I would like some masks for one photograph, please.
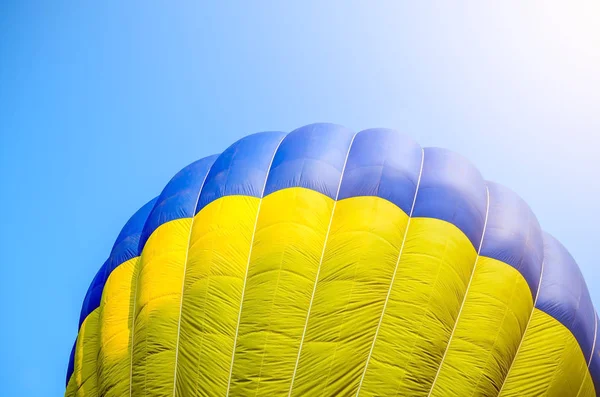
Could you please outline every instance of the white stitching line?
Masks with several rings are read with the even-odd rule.
[[[141,262],[143,250],[143,246],[139,254],[137,262],[135,263],[133,271],[135,272],[137,267],[137,274],[134,274],[136,279],[132,305],[132,318],[131,322],[130,357],[129,396],[132,397],[132,385],[133,363],[134,342],[135,328],[136,311],[137,299],[138,286],[139,282],[139,276],[141,272]],[[153,208],[148,215],[148,218],[152,214]]]
[[[326,249],[329,236],[341,187],[346,166],[353,143],[358,133],[354,134],[350,143],[342,169],[338,186],[327,231],[326,233],[322,251],[320,261],[318,266],[312,293],[306,317],[303,331],[293,372],[289,390],[288,397],[292,395],[296,375],[303,345],[306,334],[309,319],[315,295],[323,260]]]
[[[486,193],[487,199],[486,210],[486,214],[483,231],[474,265],[471,274],[462,302],[449,339],[441,361],[433,381],[429,392],[427,397],[430,397],[435,387],[438,378],[444,363],[456,330],[469,293],[476,270],[480,257],[481,248],[482,248],[486,232],[489,215],[489,190],[486,185]]]
[[[188,239],[183,270],[183,276],[181,285],[180,304],[178,320],[175,354],[173,381],[173,396],[176,396],[176,384],[178,363],[179,349],[182,312],[184,291],[185,289],[185,282],[187,271],[187,267],[191,243],[191,239],[193,231],[194,222],[197,214],[195,212],[207,179],[218,157],[217,155],[204,177],[202,184],[199,190],[195,205],[193,209],[194,213],[192,217]]]
[[[407,237],[419,189],[422,175],[424,160],[424,149],[421,149],[422,158],[415,192],[404,235],[390,284],[382,310],[369,353],[368,354],[364,369],[362,374],[360,380],[356,395],[357,397],[360,393],[368,367],[371,358],[373,353],[377,338],[379,333],[389,300],[401,258]]]
[[[594,337],[594,341],[592,347],[589,360],[588,361],[588,368],[590,367],[593,357],[596,343],[597,339],[598,321],[597,314],[594,310],[595,326]]]
[[[545,262],[546,260],[542,261],[540,277],[538,284],[538,289],[537,287],[536,295],[530,315],[526,326],[514,356],[501,386],[496,397],[500,396],[512,369],[521,348],[534,313],[541,288],[543,277]]]
[[[267,183],[273,162],[281,144],[287,135],[284,135],[281,139],[274,151],[271,161],[268,168],[257,208],[257,212],[254,224],[254,228],[250,242],[250,246],[242,290],[239,309],[235,335],[234,337],[232,353],[227,385],[226,396],[229,396],[231,384],[234,361],[237,342],[243,306],[243,303],[245,295],[246,286],[254,241],[257,228],[257,225]]]

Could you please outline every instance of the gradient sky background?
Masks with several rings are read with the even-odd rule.
[[[317,121],[337,122],[355,130],[371,127],[388,127],[406,131],[424,146],[444,146],[467,156],[487,178],[513,188],[533,207],[543,227],[567,246],[582,268],[595,303],[600,308],[600,270],[598,266],[600,171],[600,6],[598,0],[561,2],[539,1],[465,2],[450,8],[450,2],[381,2],[354,1],[244,2],[156,2],[35,2],[3,0],[0,6],[0,299],[0,381],[3,396],[62,396],[68,356],[76,334],[80,306],[90,281],[106,257],[122,225],[137,208],[158,193],[172,175],[193,160],[221,151],[243,135],[264,130],[290,130]]]

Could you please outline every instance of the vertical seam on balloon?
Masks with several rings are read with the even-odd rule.
[[[591,351],[590,356],[587,363],[587,367],[588,373],[594,356],[594,352],[596,343],[597,333],[598,322],[597,313],[594,311],[595,324],[594,339]],[[583,384],[584,386],[586,377],[584,376],[580,385],[577,395],[577,397],[579,397],[583,388]]]
[[[139,258],[134,267],[135,287],[133,298],[132,307],[131,335],[130,360],[129,393],[130,397],[132,396],[132,388],[133,366],[134,341],[135,331],[136,310],[137,300],[137,295],[139,283],[139,279],[141,272],[142,260],[142,256],[143,250],[148,240],[147,238],[143,247],[139,247]],[[152,209],[149,213],[145,223],[146,223],[152,214],[158,202],[158,198]],[[135,274],[135,268],[137,265],[137,274]],[[143,234],[143,227],[142,232]]]
[[[360,393],[374,349],[378,336],[391,294],[404,248],[407,238],[419,190],[422,176],[425,154],[424,149],[421,149],[421,155],[422,155],[419,174],[418,177],[414,196],[407,222],[402,243],[399,252],[386,297],[373,339],[358,386],[356,395],[357,397]]]
[[[530,325],[532,319],[534,314],[541,289],[545,264],[545,260],[542,261],[540,276],[537,289],[535,298],[531,312],[526,326],[522,336],[520,342],[514,355],[508,370],[505,376],[502,384],[498,392],[497,397],[499,397],[501,394],[512,369],[519,353]]]
[[[491,349],[486,360],[485,364],[482,368],[488,368],[490,361],[493,356],[492,352],[497,342],[501,332],[501,328],[499,328],[494,339],[494,341],[491,345]],[[472,389],[471,397],[475,395],[478,389],[482,379],[486,373],[482,370],[478,376],[477,381]],[[525,247],[529,247],[529,245],[532,235],[531,230],[527,235],[524,245]],[[515,280],[512,291],[511,296],[509,301],[512,301],[518,284],[518,280]],[[510,305],[507,304],[506,308],[501,324],[503,324],[509,311]],[[520,270],[515,267],[517,271],[518,277],[524,277]],[[529,223],[532,216],[532,212],[528,215],[529,219],[528,221]],[[520,262],[522,265],[523,259],[522,257]],[[528,285],[528,281],[526,278],[525,280]]]
[[[597,333],[598,325],[598,321],[596,312],[594,310],[595,325],[594,336],[594,340],[590,354],[590,357],[587,364],[588,368],[590,367],[592,361],[596,343],[597,339]]]
[[[292,395],[295,380],[305,337],[315,295],[321,269],[333,220],[338,199],[345,171],[352,146],[358,133],[357,133],[352,136],[342,168],[334,202],[333,205],[328,227],[325,237],[322,251],[317,271],[309,305],[302,334],[291,380],[288,397]]]
[[[99,396],[101,389],[101,374],[99,362],[100,362],[99,358],[102,351],[103,350],[102,345],[101,335],[102,313],[103,309],[102,304],[102,300],[104,296],[104,289],[108,280],[109,275],[107,275],[103,285],[101,297],[100,302],[98,308],[98,312],[97,335],[97,340],[98,348],[96,354],[96,360],[95,364],[96,366],[97,388],[97,393]]]
[[[176,396],[176,384],[178,363],[179,349],[181,325],[183,298],[185,287],[185,282],[187,270],[187,262],[188,264],[190,246],[194,223],[197,214],[196,209],[200,200],[201,194],[205,186],[206,181],[217,159],[215,158],[206,173],[198,192],[194,207],[188,236],[187,247],[185,255],[183,270],[183,276],[181,284],[181,291],[179,312],[177,330],[175,353],[173,380],[173,396]]]
[[[581,290],[579,296],[577,305],[574,311],[574,316],[572,324],[571,322],[571,328],[577,319],[577,313],[579,310],[580,305],[583,295],[584,290]],[[547,384],[548,385],[546,391],[550,389],[558,375],[561,370],[555,370]],[[574,334],[570,327],[567,327],[565,324],[565,327],[570,331],[574,338],[582,354],[584,354],[581,345]],[[560,368],[565,361],[564,355],[562,355],[558,363],[557,368]],[[580,280],[583,284],[585,288],[585,281],[581,278]],[[545,312],[546,315],[553,317],[549,312]],[[566,346],[562,346],[562,351],[564,352]],[[585,361],[585,355],[584,358]]]
[[[131,326],[130,351],[130,361],[129,392],[129,396],[132,397],[132,388],[133,366],[134,339],[135,333],[135,325],[136,313],[135,313],[137,302],[137,294],[138,290],[139,278],[141,272],[143,247],[138,247],[139,254],[139,258],[134,266],[132,278],[135,277],[135,287],[133,297],[132,308],[131,306],[132,314]],[[147,221],[152,214],[158,202],[158,198],[153,207],[148,214],[148,217],[144,223],[144,227]],[[147,238],[143,245],[146,246]],[[136,270],[137,266],[137,274],[135,274]]]
[[[136,267],[141,263],[141,254],[143,247],[139,248],[139,240],[138,243],[138,251],[140,253],[136,256],[138,259],[133,266],[133,271],[132,278],[136,277],[135,287],[134,292],[132,305],[134,307],[129,309],[133,309],[132,320],[130,330],[131,328],[130,351],[130,360],[129,393],[130,397],[132,393],[132,380],[133,358],[133,346],[134,336],[135,314],[135,307],[137,300],[137,292],[138,282],[137,276],[135,272]],[[154,202],[153,208],[149,211],[148,216],[144,222],[144,225],[155,207],[158,200]]]
[[[237,342],[245,293],[251,258],[257,227],[260,212],[266,189],[266,187],[273,163],[279,148],[286,136],[283,136],[280,140],[275,149],[266,173],[264,182],[261,194],[257,208],[253,231],[250,241],[250,245],[242,289],[235,334],[234,338],[230,365],[226,393],[226,397],[228,397],[230,392],[234,361]]]
[[[501,326],[497,330],[496,335],[494,338],[494,342],[490,346],[490,347],[485,364],[481,367],[482,369],[488,368],[490,361],[493,357],[493,351],[496,346],[502,330]],[[485,372],[482,370],[477,378],[477,382],[471,382],[472,386],[474,384],[473,390],[469,397],[475,396],[481,382],[481,380],[484,376]],[[517,280],[514,281],[509,301],[512,301],[516,293],[518,282]],[[505,309],[504,314],[500,323],[503,325],[509,312],[510,305],[508,303]],[[518,274],[516,277],[520,277]]]
[[[483,245],[487,227],[489,215],[489,189],[486,185],[486,213],[483,230],[475,261],[466,290],[465,291],[460,308],[453,326],[450,336],[440,363],[428,394],[428,397],[430,397],[435,387],[437,380],[442,369],[449,350],[463,310],[471,287],[480,257],[480,253]]]
[[[137,295],[140,269],[141,267],[141,260],[143,248],[140,251],[140,258],[135,265],[133,270],[135,279],[135,286],[131,311],[132,311],[131,329],[130,348],[130,357],[129,396],[132,397],[132,384],[133,362],[134,343],[135,327],[135,317],[136,319],[135,311],[137,303]],[[137,266],[137,274],[135,274],[136,268]]]

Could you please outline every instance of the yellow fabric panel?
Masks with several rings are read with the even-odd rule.
[[[135,257],[116,267],[109,276],[104,287],[99,310],[99,337],[100,341],[98,359],[98,379],[99,395],[110,397],[121,397],[129,394],[130,388],[131,342],[131,327],[133,319],[133,309],[135,289],[134,283],[137,278],[139,257]]]
[[[177,373],[176,394],[180,396],[225,396],[227,387],[232,353],[244,280],[250,252],[252,234],[254,230],[259,202],[259,198],[244,196],[226,196],[209,204],[197,214],[194,222],[189,251],[182,311]]]
[[[412,396],[427,395],[440,363],[467,287],[477,255],[476,250],[468,239],[456,226],[444,221],[428,218],[413,218],[410,224],[404,249],[386,311],[364,379],[361,390],[361,396],[389,395]]]
[[[535,396],[540,395],[561,397],[576,396],[583,381],[592,382],[585,379],[590,376],[584,356],[577,341],[571,332],[558,321],[541,310],[535,309],[524,340],[512,366],[500,395],[504,397],[516,396]]]
[[[132,386],[134,395],[170,396],[173,392],[175,352],[177,329],[179,317],[184,268],[192,218],[184,218],[167,222],[156,229],[145,244],[141,257],[136,300],[133,347],[133,373]]]
[[[327,396],[355,394],[374,336],[397,262],[405,231],[408,217],[400,208],[385,200],[375,197],[356,197],[343,200],[337,204],[320,273],[293,389],[293,396],[314,395],[318,393]]]
[[[595,387],[594,386],[592,378],[588,370],[588,372],[584,378],[578,394],[577,393],[577,397],[596,397]]]
[[[294,368],[317,273],[335,201],[317,192],[302,188],[291,188],[272,193],[263,199],[257,225],[246,286],[235,354],[230,396],[275,395],[286,395],[290,386],[290,378]]]
[[[431,395],[436,397],[455,396],[496,396],[511,365],[532,312],[533,300],[528,284],[521,274],[512,266],[491,258],[480,257],[463,309]]]
[[[75,353],[73,377],[75,381],[75,391],[74,396],[81,397],[94,397],[98,395],[97,380],[97,367],[96,363],[98,352],[98,325],[99,311],[95,308],[86,318],[81,325],[78,336]]]
[[[65,397],[74,397],[77,389],[76,381],[74,376],[71,376],[67,384],[67,386],[65,392]]]

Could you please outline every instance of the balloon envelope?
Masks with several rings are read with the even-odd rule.
[[[512,191],[483,179],[477,169],[461,156],[440,148],[422,148],[405,134],[386,129],[369,129],[357,133],[333,124],[312,124],[289,133],[267,132],[247,136],[217,155],[204,158],[178,172],[157,198],[143,206],[126,224],[84,298],[77,337],[67,372],[67,396],[463,396],[595,396],[600,385],[600,363],[596,314],[580,269],[564,247],[541,229],[531,209]]]

